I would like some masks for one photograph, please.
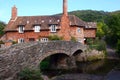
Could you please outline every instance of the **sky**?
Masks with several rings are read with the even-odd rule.
[[[17,7],[18,11],[18,16],[35,16],[39,15],[40,16],[47,15],[51,15],[59,13],[62,13],[62,4],[63,0],[0,0],[0,21],[2,21],[6,23],[8,23],[9,19],[10,21],[11,15],[11,8],[15,5]],[[118,10],[120,10],[120,0],[68,0],[68,12],[78,10],[96,10],[101,11],[101,10],[110,12]]]

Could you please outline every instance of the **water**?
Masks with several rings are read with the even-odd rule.
[[[103,75],[104,76],[105,75],[113,69],[119,64],[120,64],[120,60],[109,59],[105,59],[103,60],[99,60],[88,62],[76,62],[77,68],[72,69],[68,70],[54,70],[48,69],[42,70],[42,73],[48,76],[48,77],[52,77],[57,76],[64,74],[68,74],[81,73],[93,74],[98,75]]]
[[[82,73],[86,73],[93,74],[105,75],[113,69],[118,65],[119,62],[120,64],[120,61],[119,60],[115,60],[111,59],[112,60],[108,59],[103,59],[105,60],[100,60],[89,62],[84,62],[86,63],[82,62],[77,62],[78,71],[80,71],[81,69]]]

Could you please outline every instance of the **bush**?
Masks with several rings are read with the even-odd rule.
[[[12,44],[17,44],[17,41],[12,41]]]
[[[103,41],[98,39],[92,40],[90,39],[88,42],[89,46],[91,49],[95,49],[99,51],[106,51],[106,43]]]
[[[0,44],[4,44],[4,43],[1,39]]]
[[[42,79],[40,71],[35,70],[31,70],[27,68],[26,68],[18,74],[19,79],[22,80],[43,80],[43,77]]]
[[[86,41],[88,45],[94,44],[93,43],[93,39],[87,39],[87,41]]]
[[[71,37],[71,41],[76,42],[77,41],[75,37]]]
[[[47,38],[50,40],[62,40],[63,38],[57,35],[51,35]]]
[[[100,41],[98,44],[97,48],[95,48],[99,51],[107,50],[106,49],[106,45],[104,41]]]

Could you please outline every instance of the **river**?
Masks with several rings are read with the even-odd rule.
[[[73,69],[67,70],[52,70],[48,69],[46,70],[42,70],[42,72],[43,74],[48,76],[49,78],[53,78],[53,77],[55,78],[56,77],[56,79],[52,79],[55,80],[60,80],[58,79],[57,79],[58,77],[62,75],[62,77],[66,75],[66,76],[70,77],[67,79],[68,78],[64,79],[59,79],[62,80],[69,80],[69,79],[71,76],[70,76],[71,74],[75,76],[75,74],[77,78],[79,76],[77,75],[84,77],[84,78],[87,77],[85,78],[89,77],[94,78],[92,77],[97,78],[99,78],[95,80],[102,80],[102,78],[106,76],[111,70],[118,66],[119,63],[120,65],[120,60],[112,59],[105,59],[103,60],[99,60],[88,62],[76,62],[77,67]],[[72,78],[70,80],[78,80],[76,79],[72,79],[73,77],[72,75]],[[89,79],[92,80],[94,79]],[[82,80],[81,78],[80,80]],[[86,78],[85,80],[87,80]]]

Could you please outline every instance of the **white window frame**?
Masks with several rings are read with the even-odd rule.
[[[19,26],[19,30],[18,28],[19,33],[24,33],[24,26],[20,25],[22,26]]]
[[[51,25],[50,28],[50,32],[56,32],[57,30],[57,26],[55,25]]]
[[[19,40],[18,38],[18,43],[24,43],[24,38],[20,38]]]
[[[41,38],[41,40],[39,41],[44,42],[48,42],[48,38]]]
[[[81,32],[81,28],[78,28],[77,31],[79,34]]]
[[[35,25],[34,28],[34,32],[40,32],[41,27],[39,25]]]

